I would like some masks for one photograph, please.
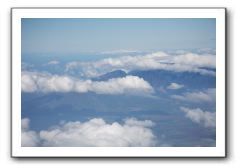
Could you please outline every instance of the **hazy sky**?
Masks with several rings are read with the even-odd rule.
[[[22,54],[47,53],[68,54],[82,52],[96,52],[118,50],[137,50],[144,51],[168,49],[182,49],[205,48],[215,48],[216,24],[215,19],[155,19],[133,19],[129,18],[123,19],[66,19],[32,18],[24,18],[22,21]]]

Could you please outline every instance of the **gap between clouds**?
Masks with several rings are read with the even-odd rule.
[[[21,75],[21,90],[24,92],[76,92],[80,93],[93,92],[99,94],[130,94],[135,95],[146,94],[148,95],[154,92],[153,88],[148,82],[143,79],[136,76],[128,76],[121,78],[114,78],[107,81],[100,81],[82,80],[75,78],[67,76],[61,76],[35,72],[29,72],[23,71]]]
[[[128,72],[134,70],[150,70],[159,69],[180,72],[186,72],[184,71],[193,72],[197,72],[204,75],[208,75],[215,76],[215,71],[204,69],[207,68],[216,69],[216,56],[209,54],[204,54],[198,55],[200,54],[189,53],[178,55],[170,55],[166,53],[162,52],[158,52],[150,54],[144,55],[124,56],[112,58],[107,58],[97,61],[90,62],[74,61],[67,64],[65,70],[68,73],[75,73],[75,72],[79,73],[84,77],[96,77],[111,71],[118,70],[123,70]]]
[[[199,108],[193,109],[188,108],[184,107],[180,107],[180,110],[184,112],[185,113],[187,118],[188,118],[195,123],[197,123],[203,125],[205,127],[215,127],[216,125],[216,113],[214,112],[203,111],[203,110]]]
[[[84,147],[88,146],[95,147],[148,147],[157,146],[158,142],[156,137],[153,133],[151,127],[155,125],[152,121],[148,120],[141,121],[134,118],[128,118],[124,120],[123,124],[115,122],[111,123],[107,123],[101,118],[94,118],[90,120],[83,123],[79,122],[80,121],[62,123],[47,130],[43,130],[37,133],[37,132],[30,130],[29,125],[30,120],[27,117],[22,120],[22,133],[21,142],[23,147],[34,147],[38,146],[49,147]]]

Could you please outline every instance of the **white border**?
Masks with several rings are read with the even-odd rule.
[[[225,144],[225,117],[226,113],[225,100],[225,43],[225,8],[199,9],[190,8],[182,9],[174,8],[170,9],[164,8],[119,8],[115,9],[111,8],[90,8],[92,9],[84,8],[74,8],[64,9],[60,8],[50,9],[45,8],[45,9],[40,8],[36,9],[30,8],[26,9],[24,8],[13,8],[12,11],[12,156],[15,157],[226,157]],[[21,18],[216,18],[216,147],[21,147],[21,69]]]

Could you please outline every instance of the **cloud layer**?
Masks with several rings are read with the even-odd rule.
[[[166,53],[162,52],[151,53],[153,54],[142,55],[130,56],[126,56],[111,58],[107,58],[102,60],[91,62],[85,62],[77,61],[71,62],[66,65],[66,72],[71,73],[77,72],[83,74],[80,76],[91,77],[95,77],[110,71],[121,69],[120,70],[130,71],[133,70],[143,70],[160,69],[173,71],[180,72],[186,71],[191,72],[198,72],[205,75],[210,75],[215,76],[215,72],[210,70],[204,69],[205,68],[215,68],[216,64],[215,55],[206,54],[198,55],[200,54],[189,53],[178,55],[170,55]]]
[[[171,97],[174,99],[187,102],[192,102],[196,103],[205,102],[215,102],[216,98],[216,89],[214,88],[210,88],[205,91],[195,92],[189,92],[185,93],[182,95],[172,95]]]
[[[107,81],[100,81],[82,80],[67,76],[60,76],[34,72],[22,72],[21,79],[21,87],[23,92],[35,92],[39,91],[44,92],[80,92],[78,93],[93,92],[99,94],[148,94],[153,93],[153,89],[151,85],[143,79],[136,76],[128,76],[121,78],[114,78]]]
[[[204,111],[199,108],[194,109],[190,109],[185,107],[181,107],[180,110],[186,113],[186,117],[190,119],[191,120],[196,123],[201,124],[205,127],[215,127],[216,125],[216,114],[214,111],[213,113],[206,111]]]
[[[131,146],[135,147],[154,146],[157,144],[157,140],[151,129],[154,124],[152,121],[148,120],[140,121],[135,118],[131,118],[125,119],[123,124],[115,122],[110,124],[111,123],[106,123],[103,119],[99,118],[95,118],[90,120],[83,123],[78,121],[74,122],[61,123],[60,125],[52,127],[51,129],[41,131],[37,134],[33,131],[29,131],[34,133],[34,135],[37,135],[37,139],[40,139],[40,143],[31,143],[35,141],[35,136],[25,136],[25,131],[23,128],[22,135],[22,146],[30,146],[34,147],[37,144],[38,146],[57,147],[75,147],[79,146],[81,147],[85,146],[104,147],[127,147]],[[22,119],[22,125],[25,125],[25,121],[30,119]]]

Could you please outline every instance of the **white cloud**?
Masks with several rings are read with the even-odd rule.
[[[108,58],[102,60],[91,62],[85,62],[77,61],[79,62],[74,61],[66,65],[66,72],[70,72],[78,70],[78,72],[82,73],[86,77],[95,77],[99,75],[103,74],[107,72],[120,69],[121,70],[129,71],[134,70],[144,70],[159,69],[180,72],[188,71],[189,72],[196,72],[200,73],[204,75],[210,75],[215,76],[215,72],[203,68],[215,68],[216,64],[215,55],[206,54],[198,55],[200,54],[189,53],[178,55],[170,55],[166,53],[162,52],[158,52],[154,53],[145,55],[127,56]]]
[[[56,60],[51,60],[53,61],[50,61],[46,64],[49,65],[56,65],[60,63],[60,62]]]
[[[25,118],[21,120],[21,146],[24,147],[34,147],[39,145],[40,141],[38,134],[34,131],[32,131],[29,129],[29,125],[30,121],[28,118]]]
[[[22,92],[35,92],[39,91],[44,92],[77,92],[81,93],[90,92],[94,92],[98,94],[149,94],[153,93],[153,89],[151,85],[143,79],[136,76],[128,76],[121,78],[114,78],[107,81],[100,81],[82,80],[67,76],[60,76],[34,72],[22,72]]]
[[[194,109],[190,109],[185,107],[181,107],[180,110],[186,113],[186,117],[193,121],[193,122],[204,125],[204,127],[215,127],[216,125],[216,114],[215,112],[211,113],[213,112],[204,111],[199,108]]]
[[[175,83],[171,83],[168,87],[167,85],[167,89],[172,89],[173,90],[180,89],[184,87],[184,85],[179,84]]]
[[[152,121],[148,120],[140,121],[135,118],[128,118],[124,120],[125,124],[131,126],[135,126],[133,125],[139,126],[150,127],[154,126],[154,123]]]
[[[185,93],[182,95],[172,95],[171,97],[177,100],[189,102],[193,102],[197,103],[202,102],[215,102],[216,98],[216,89],[214,88],[210,88],[205,91],[193,92],[189,92]]]
[[[78,146],[83,147],[87,146],[96,147],[107,147],[111,146],[116,147],[143,147],[156,146],[157,142],[157,138],[153,133],[150,127],[151,127],[155,124],[149,120],[140,121],[135,118],[131,118],[125,119],[123,124],[115,122],[111,123],[106,123],[103,119],[99,118],[94,118],[90,120],[83,123],[78,121],[74,122],[64,122],[57,126],[55,126],[47,130],[40,131],[37,135],[41,143],[37,146],[58,147],[76,147]],[[28,139],[29,142],[34,140],[32,139]]]
[[[153,92],[153,89],[148,82],[147,83],[144,79],[134,76],[128,76],[121,78],[117,78],[111,79],[107,81],[98,82],[94,82],[91,87],[94,92],[101,94],[122,94],[126,93],[137,94],[142,93],[144,94]]]
[[[30,121],[28,118],[25,118],[21,120],[21,128],[22,130],[26,130],[29,129],[29,125]]]
[[[183,65],[190,65],[200,67],[208,67],[215,68],[216,64],[216,60],[215,57],[217,56],[213,55],[208,55],[210,54],[205,55],[201,55],[190,53],[185,54],[176,56],[174,56],[173,61],[176,63]]]
[[[23,71],[21,75],[21,90],[25,92],[33,92],[37,90],[36,81],[35,83],[36,76],[34,76],[34,74],[30,72],[25,72]]]

